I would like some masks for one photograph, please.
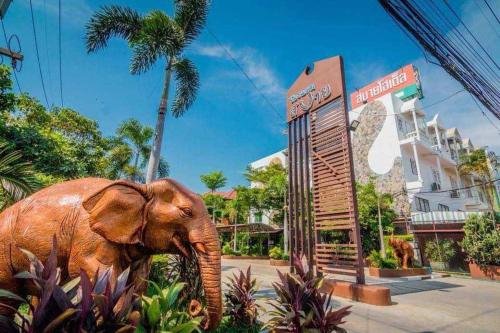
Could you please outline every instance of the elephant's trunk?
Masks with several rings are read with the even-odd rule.
[[[206,329],[216,328],[219,324],[222,316],[221,278],[221,256],[220,245],[217,232],[214,224],[209,219],[205,219],[202,237],[200,241],[204,246],[204,251],[202,252],[198,251],[198,261],[206,300],[207,304],[208,320]]]

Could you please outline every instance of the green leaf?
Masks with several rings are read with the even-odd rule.
[[[159,321],[161,317],[161,312],[159,300],[157,297],[154,297],[150,305],[147,310],[147,314],[148,320],[150,325],[154,327]]]

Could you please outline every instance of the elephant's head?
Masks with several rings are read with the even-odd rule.
[[[150,253],[172,253],[190,256],[189,243],[196,250],[207,304],[208,317],[207,328],[213,328],[219,324],[222,314],[220,245],[215,225],[211,222],[202,198],[171,179],[161,179],[146,185],[123,181],[116,181],[88,197],[83,201],[83,206],[89,214],[89,222],[92,230],[111,242],[122,244],[134,244]]]

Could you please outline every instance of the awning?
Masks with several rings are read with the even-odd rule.
[[[215,226],[219,232],[234,232],[235,228],[238,233],[243,231],[248,232],[255,234],[270,233],[278,233],[283,231],[283,228],[278,227],[274,227],[270,225],[262,223],[251,223],[247,224],[241,224],[231,225],[219,224]]]
[[[423,111],[421,106],[418,100],[418,98],[414,98],[404,102],[403,103],[401,107],[401,113],[412,112],[414,109],[416,113],[423,114]]]

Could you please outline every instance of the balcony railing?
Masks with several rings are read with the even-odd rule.
[[[467,218],[469,216],[473,214],[482,215],[482,212],[473,212],[451,211],[431,211],[433,212],[418,213],[411,216],[411,223],[414,224],[440,223],[463,223]]]

